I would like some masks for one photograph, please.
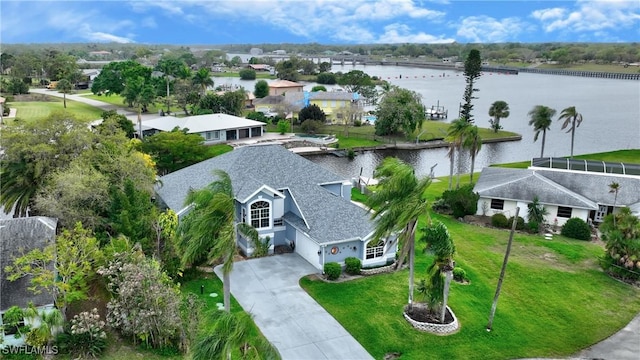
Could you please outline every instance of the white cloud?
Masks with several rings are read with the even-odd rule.
[[[442,36],[435,36],[421,32],[413,33],[407,25],[395,23],[384,27],[384,33],[380,35],[376,42],[379,43],[450,43],[456,40]]]
[[[127,43],[131,43],[135,42],[130,38],[122,37],[111,34],[100,32],[90,32],[82,35],[88,40],[98,42],[106,42]]]
[[[519,19],[514,17],[501,19],[500,20],[487,16],[472,16],[463,19],[458,26],[457,36],[462,37],[476,43],[492,43],[510,41],[516,41],[519,35],[528,25]]]
[[[566,9],[546,9],[534,11],[531,16],[540,21],[543,28],[546,32],[562,31],[567,32],[594,32],[602,36],[606,34],[602,30],[617,30],[637,27],[640,22],[640,3],[637,1],[615,0],[601,1],[594,1],[578,0],[575,5],[575,9],[570,11]],[[553,16],[544,16],[551,11],[554,11]]]
[[[145,27],[152,28],[157,28],[157,24],[154,17],[146,17],[141,20],[140,24]]]

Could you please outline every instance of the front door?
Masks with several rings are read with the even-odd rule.
[[[607,214],[608,208],[608,206],[604,205],[599,205],[599,207],[595,214],[594,221],[595,222],[602,222],[604,218]]]

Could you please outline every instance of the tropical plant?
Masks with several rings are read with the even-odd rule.
[[[606,251],[601,263],[603,267],[607,272],[624,279],[640,279],[640,220],[631,211],[629,207],[623,207],[619,212],[607,215],[600,227],[602,238],[606,243],[605,247]]]
[[[211,76],[211,71],[207,68],[202,68],[193,74],[192,83],[200,87],[202,92],[200,96],[204,96],[206,93],[206,89],[214,85],[214,82]]]
[[[235,213],[235,202],[231,178],[225,171],[215,170],[214,175],[217,179],[201,190],[190,190],[184,204],[191,206],[191,210],[179,226],[179,238],[177,246],[182,253],[182,266],[194,265],[205,260],[211,261],[220,259],[222,263],[224,300],[225,310],[230,312],[230,274],[233,267],[233,258],[237,251],[236,239],[238,230],[247,233],[251,231],[245,228],[250,226],[244,223],[236,224]]]
[[[534,196],[533,201],[527,205],[528,209],[528,222],[534,222],[537,224],[541,225],[545,223],[545,216],[548,215],[548,210],[539,202],[539,198],[536,196]],[[540,226],[539,229],[543,229]]]
[[[425,293],[429,309],[439,316],[440,323],[444,323],[449,292],[450,284],[453,277],[453,268],[454,270],[453,256],[455,253],[455,246],[446,226],[440,222],[436,222],[423,228],[423,235],[420,240],[426,242],[425,252],[430,252],[434,254],[434,259],[427,271],[428,277],[425,283],[426,284]]]
[[[219,311],[210,314],[213,318],[212,325],[202,331],[198,337],[192,349],[191,360],[226,360],[230,359],[257,360],[275,360],[280,358],[280,355],[275,347],[270,343],[262,338],[253,343],[249,341],[249,336],[251,332],[251,320],[246,313],[231,313]]]
[[[30,303],[28,308],[25,311],[25,318],[30,318],[36,325],[32,326],[28,334],[26,335],[25,342],[29,345],[36,347],[41,347],[50,344],[58,333],[62,332],[62,327],[64,323],[64,317],[60,310],[56,309],[43,310],[39,311],[35,308],[34,304]]]
[[[443,192],[442,199],[446,205],[445,209],[449,209],[452,211],[452,215],[456,218],[461,218],[467,215],[474,215],[477,211],[477,205],[479,198],[479,194],[473,192],[474,184],[466,184],[457,189],[447,190]],[[436,205],[433,203],[432,207]]]
[[[63,107],[66,108],[66,94],[70,92],[73,88],[73,84],[68,80],[66,79],[62,79],[60,80],[59,80],[56,86],[56,90],[57,90],[62,93],[63,93]]]
[[[467,128],[466,133],[464,136],[464,141],[462,145],[463,148],[469,150],[471,160],[470,177],[470,183],[473,183],[474,170],[476,157],[481,149],[482,145],[482,139],[478,131],[478,127],[474,125]]]
[[[106,324],[101,318],[96,307],[89,311],[85,311],[75,315],[71,322],[71,326],[67,335],[57,337],[57,344],[63,347],[75,356],[84,357],[98,357],[104,350],[107,346],[107,336],[104,328]]]
[[[505,101],[499,100],[494,102],[491,106],[489,110],[489,116],[494,117],[490,121],[491,128],[497,133],[502,127],[500,124],[500,119],[506,118],[510,115],[509,106]]]
[[[375,221],[375,228],[372,241],[377,242],[382,239],[387,239],[396,234],[401,250],[396,266],[396,270],[400,268],[408,255],[409,260],[409,282],[408,303],[411,308],[413,301],[414,272],[415,240],[418,218],[427,213],[427,201],[423,196],[431,181],[428,177],[420,179],[416,178],[413,168],[407,164],[396,158],[388,157],[376,168],[374,175],[379,181],[378,190],[369,197],[369,207],[375,210],[372,217]]]
[[[147,79],[141,76],[126,79],[125,86],[121,94],[126,102],[136,109],[137,115],[138,129],[140,138],[143,138],[142,129],[142,125],[141,114],[147,111],[148,106],[154,103],[155,99],[155,95],[154,88]]]
[[[451,190],[452,186],[454,167],[454,159],[457,153],[458,164],[456,169],[457,177],[457,189],[459,186],[461,159],[461,154],[460,154],[471,124],[463,118],[459,118],[451,122],[449,126],[446,139],[449,143],[449,147],[448,156],[450,160],[450,167],[449,188]]]
[[[620,186],[619,183],[615,182],[613,182],[608,185],[609,187],[609,193],[614,193],[614,199],[613,208],[615,211],[615,207],[617,203],[617,197],[620,190]],[[614,217],[613,217],[613,223],[615,227],[616,218]]]
[[[378,105],[376,112],[377,118],[375,124],[375,133],[380,136],[389,135],[401,132],[408,138],[419,128],[421,128],[423,123],[426,119],[425,115],[424,106],[421,99],[421,95],[413,91],[397,87],[392,87],[384,96]]]
[[[571,106],[566,108],[562,110],[558,120],[564,120],[560,130],[563,130],[569,126],[567,133],[571,132],[571,153],[570,157],[573,158],[574,143],[575,135],[575,131],[577,127],[579,127],[583,119],[582,115],[576,111],[575,106]]]
[[[570,218],[562,227],[561,234],[567,237],[587,241],[591,239],[591,230],[588,224],[583,220],[579,218]]]
[[[536,142],[541,131],[542,133],[542,142],[541,153],[540,157],[544,157],[544,151],[546,136],[546,131],[549,130],[552,123],[552,118],[555,114],[557,110],[541,105],[536,105],[528,114],[530,117],[529,125],[533,126],[535,133],[534,138],[534,142]]]

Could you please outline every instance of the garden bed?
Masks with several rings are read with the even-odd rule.
[[[405,308],[403,314],[404,318],[416,329],[421,331],[439,335],[447,335],[455,333],[459,328],[459,322],[452,310],[448,306],[445,315],[445,319],[444,323],[439,323],[437,316],[428,310],[425,304],[419,303],[413,303],[410,311],[408,308],[408,304]]]

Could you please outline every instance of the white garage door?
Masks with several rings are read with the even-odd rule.
[[[302,232],[296,231],[296,237],[295,252],[304,258],[312,265],[317,269],[322,270],[320,266],[318,251],[320,246],[314,242],[306,237]]]

